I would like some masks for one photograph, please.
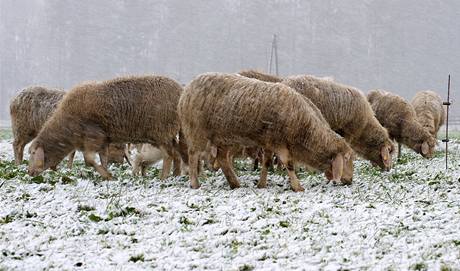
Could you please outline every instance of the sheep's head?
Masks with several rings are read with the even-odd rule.
[[[391,169],[392,165],[392,156],[395,150],[394,144],[393,144],[389,141],[384,143],[381,147],[379,152],[379,156],[377,161],[372,161],[372,164],[378,166],[383,170],[387,171]]]
[[[326,170],[325,174],[328,180],[338,183],[339,181],[343,184],[351,184],[353,176],[353,166],[354,154],[351,150],[345,153],[339,153],[332,159],[331,163],[330,168]]]
[[[44,171],[49,168],[56,169],[58,164],[63,159],[53,159],[48,155],[46,155],[46,149],[41,145],[34,141],[29,148],[29,152],[30,156],[29,158],[28,173],[31,176],[36,176],[40,174]]]
[[[431,136],[426,136],[428,137],[424,137],[424,139],[420,141],[415,145],[413,149],[418,153],[422,155],[423,157],[428,158],[432,158],[433,156],[435,147],[437,142],[435,138]]]

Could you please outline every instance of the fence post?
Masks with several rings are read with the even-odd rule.
[[[445,154],[445,160],[446,172],[448,169],[448,149],[449,135],[448,137],[449,128],[448,130],[449,124],[449,108],[451,104],[450,99],[450,86],[451,78],[449,73],[448,78],[447,99],[447,101],[442,103],[447,107],[446,114],[446,126],[445,139],[442,140],[442,142],[445,142],[445,149],[446,147]]]

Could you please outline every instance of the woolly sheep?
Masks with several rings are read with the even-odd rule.
[[[276,152],[287,167],[292,189],[297,192],[304,190],[295,174],[294,165],[296,161],[304,163],[325,172],[328,179],[335,181],[345,180],[351,183],[353,171],[353,151],[343,139],[330,129],[316,107],[306,99],[288,87],[280,84],[268,83],[233,74],[207,73],[198,76],[187,86],[179,101],[178,109],[183,131],[189,145],[189,161],[190,179],[192,188],[199,188],[199,183],[197,179],[198,159],[209,143],[217,147],[217,159],[232,189],[240,186],[239,182],[229,161],[229,149],[236,146],[251,147],[257,147]]]
[[[367,98],[372,107],[379,122],[388,130],[390,137],[398,142],[407,146],[423,156],[427,158],[432,157],[435,145],[436,145],[436,139],[426,130],[422,126],[417,120],[416,113],[411,104],[399,96],[382,90],[371,90],[368,94]]]
[[[442,99],[436,92],[427,90],[429,91],[421,91],[416,94],[412,100],[411,103],[416,113],[419,122],[435,139],[440,128],[445,122],[445,112]]]
[[[97,164],[94,158],[95,152],[106,150],[109,143],[142,143],[146,142],[159,147],[172,157],[176,157],[181,152],[176,137],[179,131],[179,121],[177,113],[177,104],[183,88],[175,81],[162,76],[134,76],[93,83],[87,83],[77,86],[68,92],[54,113],[41,130],[29,149],[31,156],[29,163],[29,174],[34,176],[60,161],[70,152],[75,149],[84,150],[85,160],[99,172],[104,179],[111,179],[111,175],[104,167]],[[164,163],[161,177],[165,178],[169,172],[171,163]]]
[[[40,130],[46,121],[52,114],[63,97],[65,93],[64,91],[50,89],[38,86],[33,86],[23,90],[11,100],[10,107],[10,112],[13,135],[14,136],[13,147],[15,159],[15,163],[18,165],[22,162],[23,158],[24,147],[37,136]]]
[[[309,99],[312,103],[316,105],[333,130],[343,137],[359,155],[377,165],[382,169],[387,170],[391,168],[392,164],[391,154],[393,153],[394,147],[385,128],[379,122],[375,117],[373,112],[370,106],[362,92],[355,88],[337,83],[330,79],[324,79],[309,75],[299,75],[285,78],[282,83],[292,88]]]

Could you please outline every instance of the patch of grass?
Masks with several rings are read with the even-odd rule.
[[[412,266],[411,267],[412,270],[418,270],[420,271],[424,270],[428,270],[428,268],[426,264],[422,262],[421,263],[417,263]]]
[[[87,212],[94,211],[95,209],[95,207],[87,205],[78,205],[77,207],[77,211],[79,212],[83,212],[83,211]]]
[[[7,224],[13,222],[14,220],[15,215],[13,214],[9,214],[3,217],[0,217],[0,225],[3,224]]]
[[[237,269],[240,271],[251,271],[255,269],[254,266],[246,264],[245,264],[241,266]]]
[[[139,215],[140,213],[141,212],[134,207],[127,206],[120,209],[109,212],[108,217],[104,220],[108,221],[111,220],[116,217],[127,217],[133,215]]]
[[[139,262],[144,262],[145,258],[144,260],[144,254],[137,254],[139,255],[134,255],[129,258],[130,263],[131,262],[135,262],[134,263],[141,261]]]
[[[13,137],[12,129],[10,128],[0,128],[0,140],[5,140],[12,139]]]
[[[89,220],[93,222],[97,222],[95,223],[102,221],[103,219],[103,218],[95,214],[90,214],[88,217]]]
[[[280,226],[286,228],[290,226],[288,225],[290,225],[288,221],[280,221],[279,224]]]
[[[26,176],[28,174],[23,170],[22,170],[17,166],[13,163],[15,162],[13,161],[0,160],[0,179],[10,180],[11,179],[18,178],[22,178]]]
[[[237,253],[239,248],[239,247],[242,243],[236,240],[232,240],[229,246],[230,246],[231,250],[233,253]]]

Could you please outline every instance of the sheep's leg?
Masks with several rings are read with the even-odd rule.
[[[199,159],[200,156],[198,152],[191,150],[190,149],[188,153],[189,159],[189,172],[191,187],[194,189],[198,189],[200,186],[198,179],[198,175]]]
[[[70,169],[72,168],[74,159],[76,152],[76,150],[75,150],[69,154],[68,157],[67,167]]]
[[[233,169],[231,162],[230,164],[231,158],[228,149],[218,149],[217,155],[217,159],[224,174],[231,188],[232,189],[239,188],[240,184]]]
[[[24,148],[26,144],[27,143],[22,142],[18,140],[14,140],[13,145],[15,161],[16,166],[21,164],[23,160],[23,156]]]
[[[273,155],[273,152],[265,150],[263,155],[262,157],[262,161],[261,170],[260,179],[257,185],[258,188],[266,188],[267,186],[267,182],[268,168],[272,159]]]
[[[304,189],[301,185],[296,175],[295,171],[294,162],[291,157],[288,150],[286,149],[282,149],[279,153],[279,157],[281,161],[286,167],[290,181],[292,190],[296,192],[300,192],[305,190]]]
[[[176,155],[173,159],[173,175],[176,176],[180,176],[181,174],[181,162],[182,162],[180,157]]]
[[[86,162],[91,166],[95,168],[98,173],[103,177],[101,178],[108,180],[112,178],[112,176],[105,168],[100,165],[97,164],[95,160],[95,152],[93,151],[84,151],[84,157]]]
[[[99,153],[100,162],[103,168],[104,167],[106,169],[108,168],[109,150],[109,149],[108,145],[104,147]]]
[[[162,172],[160,178],[162,180],[167,178],[170,172],[172,163],[173,160],[172,160],[171,156],[168,155],[164,157],[163,162]]]
[[[253,162],[253,171],[256,171],[258,169],[259,163],[259,159],[260,158],[256,157]]]
[[[401,155],[401,145],[402,144],[398,143],[398,152],[397,156],[398,160],[400,159]]]

